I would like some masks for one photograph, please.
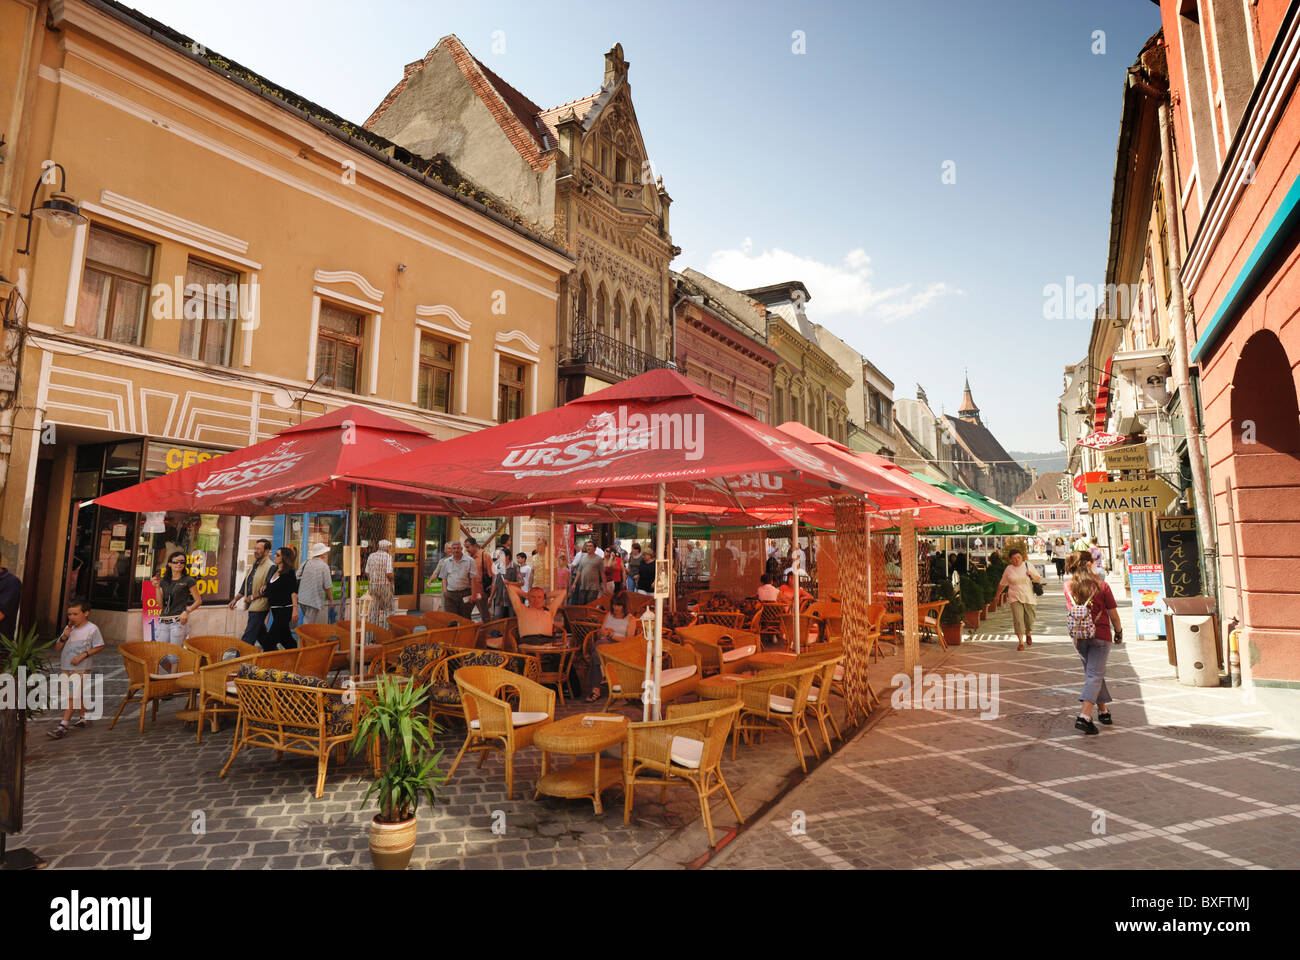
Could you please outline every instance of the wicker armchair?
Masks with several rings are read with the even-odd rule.
[[[395,673],[405,676],[412,676],[418,673],[430,659],[439,659],[443,654],[439,650],[454,647],[459,631],[457,627],[430,629],[404,635],[382,645],[380,655],[367,662],[372,665],[371,674],[386,673]],[[417,651],[421,648],[434,648],[421,656]]]
[[[842,607],[840,603],[822,599],[811,603],[806,611],[807,615],[823,624],[825,628],[822,632],[822,640],[838,640],[842,635]]]
[[[750,631],[761,634],[763,644],[774,644],[785,640],[785,617],[790,611],[789,604],[778,602],[760,602],[758,609],[748,627]]]
[[[653,607],[654,601],[654,597],[651,595],[625,591],[622,598],[626,601],[629,615],[635,617],[640,617],[643,612],[648,608]]]
[[[517,648],[509,636],[509,628],[517,625],[517,618],[509,617],[483,623],[478,626],[475,646],[482,649],[506,650],[513,653]]]
[[[600,656],[608,692],[604,709],[608,712],[615,701],[636,702],[641,701],[645,676],[646,640],[638,639],[596,646],[596,653]],[[701,676],[701,662],[699,654],[687,646],[666,641],[661,647],[671,666],[661,669],[660,703],[667,703],[695,692]]]
[[[761,737],[762,733],[775,729],[791,733],[802,771],[808,772],[801,739],[807,738],[815,757],[821,756],[806,723],[806,707],[813,677],[823,669],[819,663],[787,671],[763,673],[752,678],[737,680],[737,690],[742,709],[735,728],[737,736],[733,738],[732,751],[734,760],[737,740],[742,733],[756,733]]]
[[[940,626],[940,618],[948,600],[921,603],[918,607],[918,631],[923,637],[928,635],[937,639],[943,650],[947,651],[947,645]]]
[[[422,620],[429,629],[440,629],[448,627],[458,627],[469,623],[473,623],[472,618],[447,611],[434,611],[424,611],[421,615]]]
[[[479,768],[486,759],[488,751],[499,750],[504,754],[508,797],[513,799],[513,757],[518,750],[532,745],[535,732],[547,723],[554,721],[556,695],[554,691],[522,676],[503,669],[485,666],[465,666],[454,672],[455,682],[461,694],[467,727],[466,739],[446,777],[450,781],[467,750],[480,752]],[[516,693],[519,700],[518,711],[500,696],[506,689]]]
[[[396,636],[401,636],[430,629],[429,625],[421,615],[403,614],[394,614],[387,618],[388,629]]]
[[[183,646],[194,651],[201,657],[201,666],[225,659],[255,655],[261,652],[258,647],[233,637],[221,635],[201,635],[186,638]]]
[[[733,629],[713,624],[696,624],[675,630],[676,639],[691,646],[700,657],[703,676],[707,676],[719,673],[736,673],[747,669],[746,661],[761,650],[761,640],[759,635],[745,630]]]
[[[721,706],[714,700],[698,703],[668,706],[666,720],[628,724],[628,739],[622,748],[624,768],[625,805],[625,824],[630,823],[636,784],[652,784],[661,786],[665,800],[668,786],[680,781],[694,787],[699,799],[702,819],[708,832],[710,846],[717,846],[708,799],[718,790],[722,790],[740,824],[744,821],[720,769],[726,741],[741,707],[739,702],[729,702]]]
[[[297,628],[299,640],[303,645],[331,641],[335,641],[337,648],[329,668],[332,672],[348,669],[350,665],[349,646],[351,639],[351,626],[348,620],[333,624],[304,624]],[[356,652],[358,664],[363,657],[366,663],[372,663],[383,654],[382,644],[394,640],[391,632],[364,621],[360,625],[359,637],[366,640],[362,649]]]
[[[231,756],[219,774],[223,779],[238,753],[245,747],[261,747],[274,750],[278,758],[284,752],[317,757],[316,798],[322,797],[330,750],[352,741],[359,711],[356,698],[347,696],[348,691],[317,686],[271,679],[276,673],[255,667],[250,677],[237,675],[233,681],[237,689],[239,706],[236,733]]]
[[[697,612],[695,623],[703,625],[715,625],[733,629],[741,629],[745,624],[744,614],[737,610],[710,610]]]
[[[540,683],[542,675],[540,660],[536,657],[523,654],[489,650],[449,648],[444,657],[425,666],[417,676],[417,683],[429,685],[429,715],[432,722],[442,717],[464,720],[462,696],[454,681],[455,671],[468,667],[494,667],[518,674],[535,683]]]
[[[151,702],[153,706],[153,718],[156,722],[159,701],[168,697],[186,691],[181,682],[184,677],[191,675],[198,664],[198,654],[166,642],[142,641],[125,641],[118,648],[126,670],[128,681],[128,692],[109,726],[112,730],[127,704],[138,699],[140,703],[139,732],[143,734],[146,710]],[[167,657],[180,659],[191,669],[170,673],[160,672],[160,662]]]
[[[829,731],[833,730],[835,737],[842,742],[843,738],[835,718],[830,708],[830,698],[833,691],[834,677],[837,670],[842,671],[843,654],[830,659],[823,661],[814,675],[814,682],[807,696],[807,711],[816,719],[822,739],[829,753],[831,746]]]

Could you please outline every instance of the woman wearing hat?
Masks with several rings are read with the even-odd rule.
[[[324,558],[330,553],[330,545],[323,543],[317,543],[310,549],[310,557],[299,573],[299,606],[302,616],[302,622],[306,624],[323,624],[329,622],[329,616],[333,606],[333,588],[332,573],[328,563]]]

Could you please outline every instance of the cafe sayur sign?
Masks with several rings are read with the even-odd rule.
[[[1086,484],[1086,495],[1090,513],[1161,512],[1175,500],[1178,494],[1171,486],[1161,479],[1145,480],[1115,481]]]
[[[1116,471],[1148,469],[1149,465],[1147,449],[1147,444],[1138,444],[1106,449],[1104,455],[1107,470]]]

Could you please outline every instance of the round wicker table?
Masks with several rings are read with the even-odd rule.
[[[697,688],[697,694],[702,699],[713,700],[734,699],[737,695],[737,681],[745,677],[740,674],[719,674],[701,680]]]
[[[601,792],[622,783],[621,764],[601,768],[600,751],[625,742],[627,735],[627,718],[621,714],[605,713],[580,713],[543,726],[534,735],[533,744],[543,752],[542,775],[537,783],[535,798],[544,795],[573,799],[592,799],[596,815],[603,812],[600,797]],[[550,753],[578,756],[578,760],[565,768],[547,770]],[[606,718],[593,720],[588,727],[582,723],[586,717]]]

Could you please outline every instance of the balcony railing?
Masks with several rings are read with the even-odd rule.
[[[675,369],[675,364],[660,359],[600,332],[588,329],[578,331],[570,345],[568,364],[586,364],[623,379],[633,377],[653,369],[664,368]]]

